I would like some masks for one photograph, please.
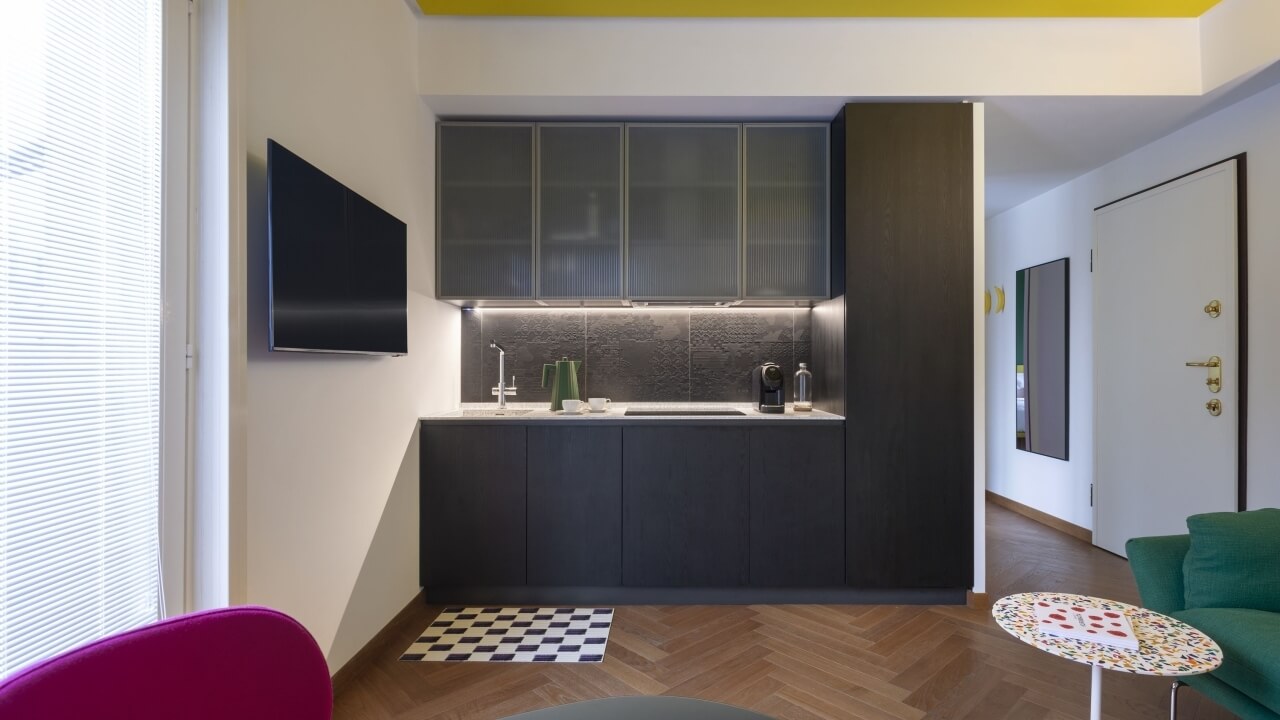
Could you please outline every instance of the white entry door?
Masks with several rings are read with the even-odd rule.
[[[1096,210],[1093,269],[1094,307],[1095,439],[1094,544],[1124,556],[1126,540],[1134,537],[1186,533],[1185,517],[1195,513],[1237,510],[1241,381],[1238,337],[1240,312],[1237,289],[1237,160],[1230,160]],[[1220,367],[1191,366],[1187,363],[1211,364],[1216,357]],[[1218,391],[1206,382],[1220,376]],[[1215,300],[1220,308],[1217,318],[1210,313]]]

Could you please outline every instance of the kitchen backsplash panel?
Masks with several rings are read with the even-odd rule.
[[[799,362],[810,362],[810,310],[806,308],[784,309],[584,309],[463,309],[461,376],[463,402],[493,402],[492,387],[497,383],[498,353],[487,345],[494,339],[507,349],[506,372],[509,381],[514,374],[518,393],[511,401],[527,402],[550,401],[550,391],[541,387],[542,365],[566,357],[584,361],[579,377],[584,397],[604,396],[622,402],[750,401],[750,375],[752,368],[768,360],[780,364],[788,378],[788,399],[792,376]]]

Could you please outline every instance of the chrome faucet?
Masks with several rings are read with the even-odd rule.
[[[506,409],[506,400],[507,396],[515,396],[517,393],[514,374],[512,377],[511,387],[508,387],[505,382],[505,349],[494,340],[490,340],[490,348],[499,350],[499,372],[498,383],[496,387],[492,388],[491,394],[498,396],[498,409],[502,410]]]

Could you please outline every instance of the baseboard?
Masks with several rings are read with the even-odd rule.
[[[407,622],[415,617],[424,605],[424,593],[420,590],[410,602],[400,611],[372,638],[340,668],[331,676],[334,696],[338,696],[357,676],[367,669],[386,647],[390,641],[400,634]]]
[[[1061,519],[1026,505],[987,490],[986,495],[987,500],[999,506],[1092,545],[1093,539],[1092,531]]]
[[[967,605],[970,609],[981,610],[985,610],[990,608],[990,602],[988,594],[984,592],[975,592],[971,590],[967,592]]]
[[[711,588],[603,587],[553,587],[519,586],[515,587],[473,587],[431,588],[426,591],[426,601],[432,605],[494,604],[529,605],[670,605],[693,604],[701,605],[746,604],[894,604],[963,605],[966,601],[966,589],[875,589],[837,588],[755,588],[749,587]]]

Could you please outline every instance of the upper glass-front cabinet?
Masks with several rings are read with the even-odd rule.
[[[437,207],[438,297],[449,299],[533,299],[534,227],[534,124],[505,123],[441,123],[438,127]]]
[[[538,125],[538,213],[537,224],[538,272],[538,297],[549,299],[619,299],[623,296],[622,195],[622,124],[600,125],[589,124],[555,125]]]
[[[640,124],[627,126],[627,296],[634,299],[737,299],[740,295],[740,169],[741,126],[736,124],[706,124],[686,125]]]
[[[829,298],[830,214],[828,128],[827,124],[441,122],[438,127],[437,294],[440,299],[514,305],[578,303],[616,305],[628,300],[791,302]]]
[[[744,126],[744,292],[746,298],[820,299],[829,296],[829,176],[828,126],[824,124],[786,125],[782,123]]]

